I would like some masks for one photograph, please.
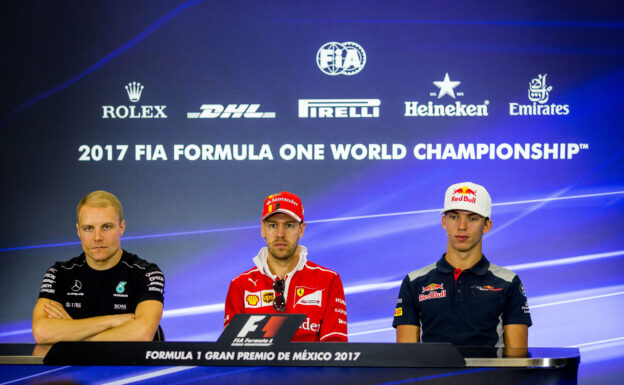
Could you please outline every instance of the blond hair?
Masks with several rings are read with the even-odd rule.
[[[120,202],[116,196],[108,192],[102,190],[98,190],[90,193],[83,197],[78,204],[76,209],[76,213],[77,223],[79,220],[79,212],[83,206],[100,207],[111,207],[115,210],[119,217],[120,223],[123,218],[123,210],[122,206]]]

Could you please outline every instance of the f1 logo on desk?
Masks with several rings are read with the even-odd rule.
[[[305,314],[237,314],[223,332],[218,341],[219,344],[226,344],[230,346],[269,346],[289,343],[292,337],[305,318]]]
[[[286,317],[277,315],[270,316],[260,315],[252,315],[243,326],[237,336],[238,338],[247,337],[251,333],[257,330],[260,322],[264,320],[268,317],[268,319],[264,322],[264,326],[261,330],[263,333],[263,335],[259,337],[269,338],[273,338],[277,333],[286,319]],[[253,333],[255,337],[259,333]]]

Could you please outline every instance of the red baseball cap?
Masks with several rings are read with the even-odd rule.
[[[296,195],[286,191],[282,191],[282,192],[270,195],[265,199],[263,207],[262,220],[263,220],[272,215],[279,212],[286,214],[299,222],[303,222],[304,218],[303,214],[304,210],[302,204],[301,199]]]

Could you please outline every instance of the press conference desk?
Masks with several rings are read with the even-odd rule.
[[[238,384],[245,383],[262,384],[289,383],[304,384],[404,384],[408,383],[429,384],[576,384],[580,358],[578,349],[562,348],[530,348],[526,351],[505,351],[493,348],[458,348],[445,344],[341,343],[290,343],[278,346],[253,347],[247,346],[234,347],[212,342],[62,342],[50,347],[27,344],[0,344],[0,383],[16,382],[41,383],[62,381],[68,383],[147,383],[180,384],[199,383]]]

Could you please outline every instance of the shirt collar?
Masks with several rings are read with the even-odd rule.
[[[263,247],[260,251],[257,256],[253,258],[254,263],[259,270],[264,274],[270,277],[274,280],[278,277],[271,273],[267,260],[268,256],[268,247]],[[302,270],[307,261],[307,249],[303,246],[299,244],[299,260],[295,268],[289,274],[289,276],[292,272]]]
[[[487,273],[490,264],[486,257],[482,253],[482,257],[472,268],[468,269],[475,274],[483,276]],[[449,264],[445,258],[445,254],[443,254],[442,258],[438,261],[436,266],[439,271],[443,273],[450,273],[456,269]]]

